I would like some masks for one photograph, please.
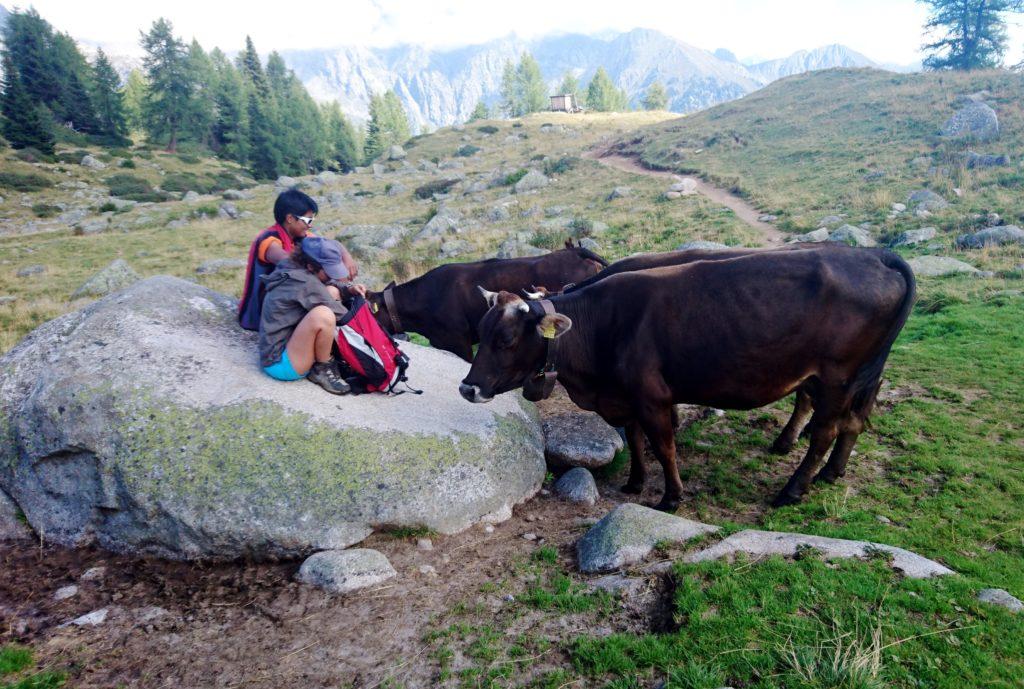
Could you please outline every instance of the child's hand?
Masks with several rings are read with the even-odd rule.
[[[354,296],[358,295],[365,298],[367,290],[366,286],[362,284],[352,284],[348,286],[349,295]]]

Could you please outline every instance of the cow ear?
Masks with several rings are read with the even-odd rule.
[[[546,314],[540,321],[537,326],[537,330],[540,335],[547,339],[556,339],[560,337],[570,330],[572,326],[572,320],[563,314]]]
[[[482,287],[478,285],[478,289],[487,302],[489,308],[493,308],[497,302],[498,293],[489,291]]]
[[[396,281],[392,280],[385,286],[385,290],[393,288],[396,286]]]

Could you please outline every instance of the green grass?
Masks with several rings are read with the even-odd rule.
[[[64,674],[50,670],[32,671],[35,664],[33,655],[30,649],[15,645],[0,646],[0,689],[59,689],[64,686],[66,679]]]

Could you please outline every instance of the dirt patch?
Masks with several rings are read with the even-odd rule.
[[[715,202],[730,209],[743,221],[761,234],[763,246],[780,246],[784,243],[786,235],[774,226],[759,219],[763,213],[752,206],[742,198],[728,191],[715,186],[697,177],[691,177],[695,180],[697,192]],[[641,175],[666,178],[672,181],[680,181],[682,177],[672,172],[655,170],[646,167],[635,157],[613,153],[606,149],[597,149],[583,153],[583,156],[619,170]]]

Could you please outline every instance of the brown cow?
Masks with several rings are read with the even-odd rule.
[[[475,262],[446,264],[433,269],[421,276],[400,285],[390,284],[381,292],[370,292],[367,296],[379,324],[391,334],[409,331],[419,333],[428,339],[433,347],[449,351],[470,362],[473,358],[472,347],[477,341],[478,323],[489,308],[478,292],[478,284],[492,290],[516,291],[537,284],[559,289],[568,284],[589,278],[609,263],[591,251],[571,245],[567,240],[566,248],[540,256],[510,259],[493,259]]]
[[[658,509],[675,511],[683,491],[675,460],[672,407],[680,402],[730,409],[749,409],[769,404],[803,387],[812,399],[811,442],[805,458],[773,503],[778,506],[800,501],[810,483],[812,474],[835,440],[834,450],[815,480],[833,482],[843,475],[850,452],[870,413],[887,356],[911,310],[916,286],[908,264],[888,251],[834,246],[811,251],[764,252],[720,261],[700,261],[684,265],[619,274],[544,302],[526,302],[507,292],[489,296],[492,306],[480,323],[480,348],[459,390],[466,399],[479,403],[525,384],[535,394],[539,377],[552,368],[577,406],[598,412],[610,425],[625,425],[632,458],[627,492],[641,492],[644,483],[643,444],[645,434],[664,470],[665,490]]]

